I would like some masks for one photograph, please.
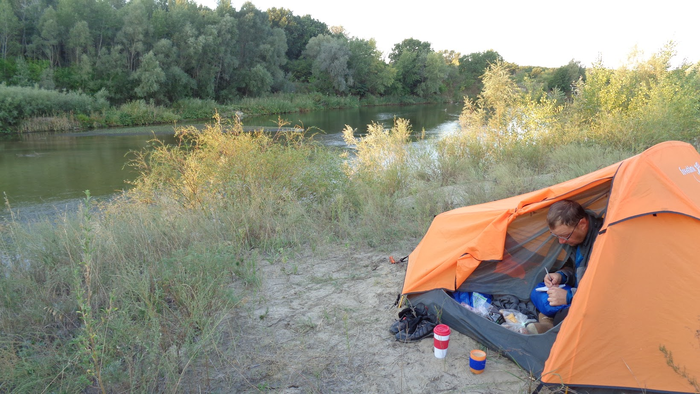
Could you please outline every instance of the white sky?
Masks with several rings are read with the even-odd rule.
[[[574,59],[588,67],[601,57],[606,67],[616,68],[625,62],[635,46],[642,51],[642,58],[647,59],[671,40],[675,42],[677,54],[673,64],[680,64],[684,59],[693,64],[700,61],[700,24],[698,20],[700,0],[667,0],[663,1],[629,0],[592,0],[582,1],[560,0],[360,0],[348,1],[310,0],[252,0],[253,5],[263,11],[273,7],[290,9],[297,16],[308,15],[330,26],[343,26],[351,37],[376,40],[378,49],[387,56],[395,44],[409,38],[430,42],[434,50],[452,50],[466,54],[494,49],[507,61],[523,66],[559,67]],[[213,9],[218,0],[195,0]],[[232,4],[238,11],[245,1],[233,0]]]

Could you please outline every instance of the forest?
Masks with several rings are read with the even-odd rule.
[[[482,88],[481,76],[490,64],[506,61],[494,50],[465,54],[449,50],[435,50],[430,43],[408,38],[394,45],[390,54],[383,54],[377,49],[375,40],[348,36],[341,26],[331,26],[308,15],[300,16],[285,8],[272,8],[263,12],[247,1],[238,10],[228,1],[221,1],[215,10],[185,0],[0,0],[0,127],[5,131],[18,128],[23,120],[69,114],[69,122],[88,127],[168,122],[176,118],[209,118],[215,106],[277,95],[312,95],[312,101],[319,102],[322,96],[353,98],[335,106],[380,103],[462,101],[464,96],[476,97]],[[569,95],[573,82],[585,76],[585,69],[575,60],[557,69],[509,65],[510,73],[541,81],[548,90],[557,89]],[[129,108],[118,108],[130,103],[132,107],[168,108],[171,113],[146,119],[128,119]],[[104,113],[116,107],[118,113],[110,117]],[[271,113],[290,111],[270,108]]]

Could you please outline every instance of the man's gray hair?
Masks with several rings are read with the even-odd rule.
[[[586,216],[585,210],[578,202],[570,200],[563,200],[556,202],[550,206],[547,217],[547,221],[550,228],[554,228],[559,225],[563,225],[571,227],[576,226],[581,219]]]

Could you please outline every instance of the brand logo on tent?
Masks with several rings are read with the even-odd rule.
[[[694,165],[688,166],[684,168],[680,167],[679,168],[680,172],[684,175],[692,174],[694,179],[699,182],[700,182],[700,180],[696,174],[700,174],[700,163],[696,162]]]

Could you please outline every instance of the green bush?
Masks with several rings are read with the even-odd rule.
[[[199,120],[200,119],[210,119],[218,110],[221,114],[221,105],[217,104],[214,100],[207,100],[192,98],[178,100],[173,104],[172,109],[183,119]]]
[[[104,123],[109,126],[124,126],[145,125],[163,123],[170,123],[181,119],[181,117],[166,108],[147,103],[143,100],[137,100],[123,104],[117,108],[111,108],[107,110],[101,115],[104,119]]]
[[[88,115],[95,111],[104,110],[109,105],[105,99],[75,92],[61,92],[36,88],[0,85],[0,129],[8,133],[19,124],[21,120],[36,117],[52,116],[60,114],[83,114]]]

